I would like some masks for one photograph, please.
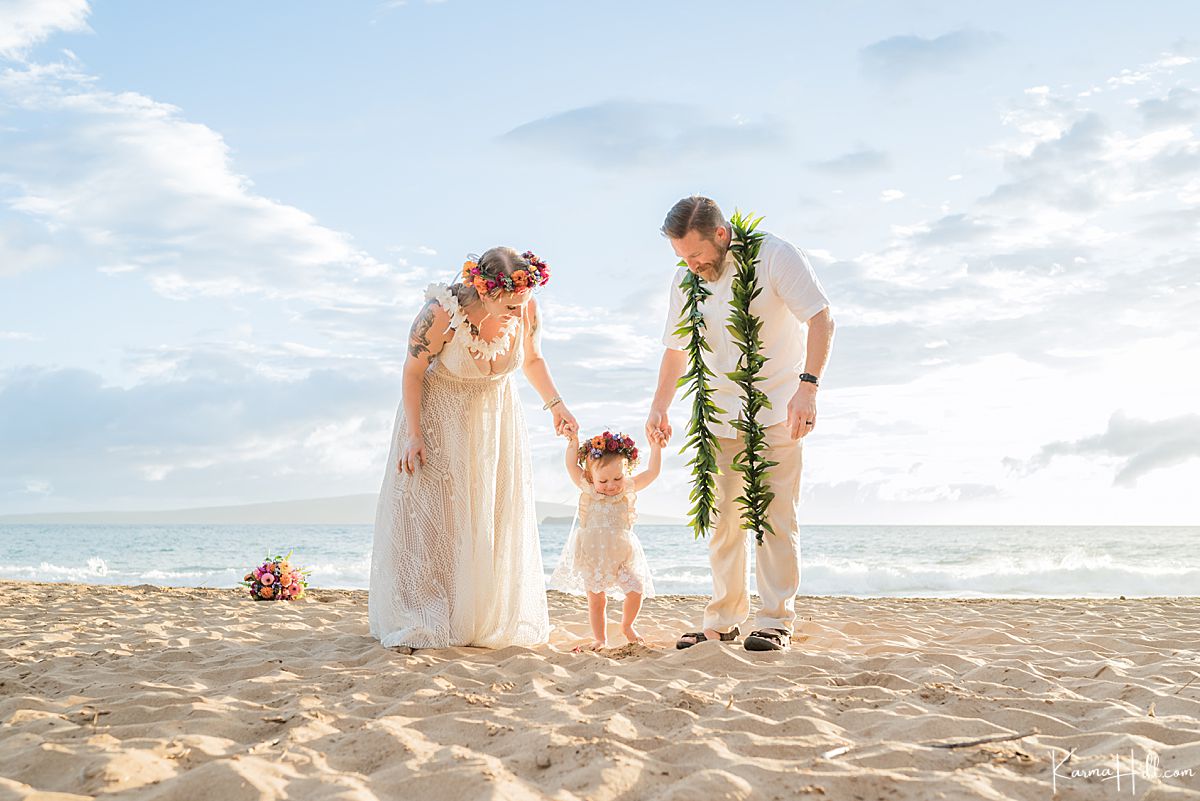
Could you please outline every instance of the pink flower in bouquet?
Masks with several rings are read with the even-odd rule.
[[[262,575],[261,580],[264,585],[271,585],[275,581],[275,577],[273,573],[267,572]]]

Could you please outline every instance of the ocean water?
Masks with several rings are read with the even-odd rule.
[[[1003,597],[1127,597],[1200,595],[1200,527],[809,526],[802,530],[802,595],[852,596]],[[293,562],[311,569],[310,587],[366,589],[368,585],[372,531],[370,526],[286,525],[0,525],[0,579],[180,586],[231,587],[268,553],[294,551]],[[705,542],[695,540],[689,529],[677,526],[643,526],[638,529],[659,594],[706,594],[711,590]],[[569,530],[568,524],[545,524],[540,531],[547,579],[553,569]]]

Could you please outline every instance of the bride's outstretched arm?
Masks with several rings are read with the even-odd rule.
[[[578,432],[578,425],[574,417],[568,410],[551,377],[548,365],[543,357],[540,347],[540,313],[535,299],[531,298],[526,305],[525,313],[526,317],[524,346],[526,355],[524,366],[525,375],[553,415],[555,433],[560,435]]]

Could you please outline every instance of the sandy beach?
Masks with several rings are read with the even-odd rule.
[[[254,603],[233,590],[0,582],[0,799],[436,799],[1037,799],[1200,798],[1200,606],[1195,599],[1083,600],[993,600],[800,598],[797,640],[786,654],[757,654],[716,642],[676,652],[673,639],[697,618],[703,598],[675,596],[647,601],[641,629],[653,647],[626,645],[593,655],[569,652],[588,630],[581,600],[551,593],[554,632],[549,646],[491,651],[470,648],[404,653],[379,647],[367,634],[365,592],[318,590],[299,603]]]

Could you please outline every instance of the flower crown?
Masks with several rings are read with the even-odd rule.
[[[632,438],[619,432],[615,434],[605,430],[602,434],[583,441],[577,452],[577,461],[582,466],[589,460],[597,460],[607,454],[617,454],[623,457],[631,468],[638,460],[638,450]]]
[[[462,276],[463,283],[473,286],[481,296],[495,293],[499,291],[514,292],[524,292],[547,283],[550,276],[550,267],[531,251],[526,251],[520,255],[527,268],[513,271],[511,275],[501,272],[486,272],[481,268],[478,257],[471,255],[463,265]]]

